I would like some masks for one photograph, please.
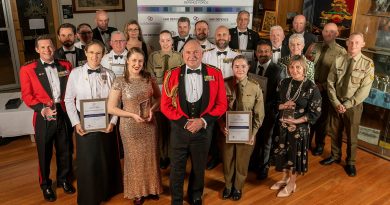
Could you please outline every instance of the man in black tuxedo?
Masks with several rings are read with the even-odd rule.
[[[107,12],[103,10],[97,10],[96,13],[95,20],[97,27],[93,29],[93,39],[99,40],[100,41],[104,44],[107,49],[107,51],[108,53],[111,49],[110,42],[109,44],[110,37],[112,32],[117,30],[117,28],[111,27],[108,26],[109,20],[109,18]]]
[[[173,39],[174,40],[173,47],[175,51],[180,52],[181,52],[187,42],[192,39],[189,34],[190,28],[190,22],[189,18],[185,17],[180,17],[178,20],[178,36],[174,36]]]
[[[231,36],[231,40],[229,44],[229,47],[233,49],[246,50],[255,50],[257,44],[260,39],[259,34],[255,31],[252,30],[248,28],[248,26],[250,19],[250,13],[247,11],[243,10],[239,12],[236,20],[237,24],[236,28],[231,28],[230,27],[229,32]]]
[[[306,29],[306,19],[304,15],[297,15],[294,17],[293,24],[293,32],[288,35],[287,36],[284,40],[283,45],[287,46],[288,49],[288,44],[290,36],[295,33],[301,34],[304,36],[305,42],[305,46],[303,50],[303,54],[307,52],[306,51],[311,44],[316,42],[318,41],[317,36],[316,36],[310,32],[305,31]]]
[[[57,32],[59,41],[61,42],[62,46],[56,50],[54,54],[54,58],[59,59],[65,59],[69,61],[72,65],[73,68],[80,66],[82,66],[86,61],[86,56],[84,50],[78,48],[74,46],[75,40],[76,31],[76,27],[72,24],[68,23],[61,24]]]
[[[272,47],[272,62],[276,64],[277,64],[279,59],[289,55],[289,47],[284,45],[283,46],[283,41],[285,38],[284,32],[282,27],[278,25],[277,25],[270,27],[270,39]]]
[[[281,80],[285,78],[285,75],[282,68],[281,68],[276,64],[271,61],[272,55],[272,48],[269,43],[264,41],[260,41],[257,46],[256,52],[255,53],[258,60],[252,64],[249,72],[262,76],[267,77],[267,88],[265,106],[265,117],[263,123],[259,130],[257,134],[256,144],[252,156],[252,165],[256,167],[260,166],[258,174],[258,179],[263,179],[267,178],[269,166],[268,163],[270,155],[272,141],[272,137],[274,126],[277,122],[276,121],[278,112],[276,102],[277,101],[275,93],[278,85]]]

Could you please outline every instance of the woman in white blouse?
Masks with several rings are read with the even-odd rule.
[[[93,41],[85,47],[85,53],[87,57],[87,63],[82,66],[75,68],[71,73],[68,80],[65,96],[65,104],[70,120],[76,131],[76,148],[77,157],[76,161],[77,167],[77,181],[78,193],[77,200],[78,204],[98,204],[109,199],[118,193],[122,192],[122,181],[117,136],[112,132],[118,118],[113,116],[104,131],[88,132],[83,129],[80,120],[80,100],[107,98],[115,75],[112,71],[102,67],[100,63],[105,51],[104,45],[97,41]]]

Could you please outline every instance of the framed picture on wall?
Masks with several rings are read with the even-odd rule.
[[[262,24],[261,31],[265,32],[269,32],[271,27],[275,25],[276,25],[276,20],[275,11],[265,11],[263,20]]]
[[[84,0],[72,0],[73,9],[74,13],[91,13],[96,12],[96,10],[115,11],[124,11],[125,9],[125,1],[123,0],[102,0],[98,1]]]

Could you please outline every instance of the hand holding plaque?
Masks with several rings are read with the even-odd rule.
[[[148,119],[150,116],[150,111],[151,107],[150,105],[150,101],[148,98],[147,100],[141,101],[141,103],[139,105],[139,116],[144,119]]]

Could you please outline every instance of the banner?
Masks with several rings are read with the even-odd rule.
[[[224,25],[229,28],[236,27],[236,23],[237,13],[242,10],[246,10],[251,14],[250,19],[252,19],[253,9],[253,1],[231,0],[232,1],[210,0],[163,0],[163,5],[159,5],[155,0],[137,0],[138,14],[138,22],[142,28],[143,36],[147,44],[151,45],[154,50],[160,49],[158,42],[160,31],[165,30],[171,31],[173,37],[178,35],[177,28],[177,20],[181,17],[189,17],[191,24],[190,33],[193,37],[195,23],[200,20],[204,20],[208,22],[210,31],[209,36],[209,40],[213,42],[215,29],[220,25]],[[248,27],[251,28],[252,23],[250,20]]]

